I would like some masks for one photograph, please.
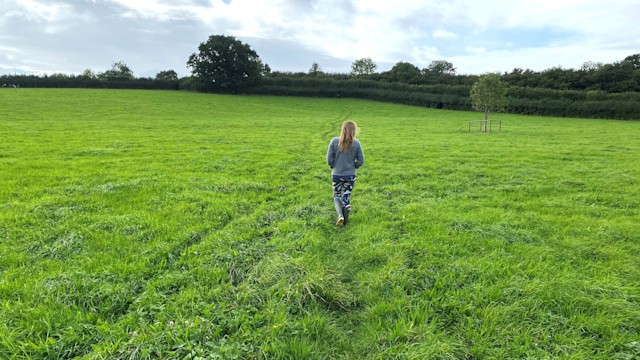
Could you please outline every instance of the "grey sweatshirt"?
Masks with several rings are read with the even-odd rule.
[[[354,139],[351,149],[346,152],[339,151],[339,137],[334,137],[329,144],[327,152],[327,164],[332,168],[332,175],[356,175],[356,169],[363,165],[365,160],[361,145],[358,140]]]

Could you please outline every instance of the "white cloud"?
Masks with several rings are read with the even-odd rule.
[[[482,47],[467,46],[465,49],[468,53],[479,55],[480,54],[485,54],[486,52],[486,48]]]
[[[68,4],[33,0],[18,0],[14,2],[5,2],[0,5],[0,13],[5,13],[0,18],[0,25],[2,25],[10,19],[20,19],[38,24],[42,27],[44,33],[51,35],[58,34],[74,27],[87,18],[83,15],[75,12],[72,5]]]
[[[5,13],[8,17],[13,16],[20,17],[41,22],[48,22],[48,23],[66,20],[76,17],[73,13],[71,5],[67,4],[51,3],[33,0],[18,0],[14,3],[9,2],[2,6],[3,10],[8,9]]]
[[[421,65],[426,62],[432,62],[426,60],[431,59],[442,59],[443,57],[439,50],[435,47],[425,46],[417,46],[412,49],[411,55],[411,60],[415,62],[415,65]]]
[[[439,29],[434,31],[433,32],[432,36],[435,38],[440,39],[458,39],[459,35],[455,33],[444,30]]]

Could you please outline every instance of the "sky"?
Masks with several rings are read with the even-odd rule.
[[[128,65],[137,77],[153,77],[162,70],[174,70],[181,76],[191,75],[185,62],[210,35],[234,36],[257,52],[261,60],[276,71],[308,72],[314,62],[327,73],[348,73],[354,60],[369,57],[378,65],[378,71],[386,71],[400,61],[409,62],[421,69],[440,59],[453,64],[459,74],[483,74],[489,72],[509,72],[515,68],[540,71],[554,67],[579,69],[586,62],[613,63],[640,52],[640,36],[636,22],[640,17],[640,0],[388,0],[8,0],[0,0],[0,74],[47,73],[81,74],[86,68],[101,73],[120,60]]]

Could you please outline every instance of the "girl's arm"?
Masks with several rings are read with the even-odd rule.
[[[365,160],[361,145],[359,145],[357,151],[355,161],[355,167],[358,168],[363,165]]]
[[[333,146],[333,142],[332,140],[329,144],[327,152],[326,161],[330,168],[332,168],[334,167],[335,157],[335,150]]]

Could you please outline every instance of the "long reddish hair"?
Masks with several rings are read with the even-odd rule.
[[[348,151],[351,149],[357,130],[357,126],[355,122],[351,120],[348,120],[343,123],[339,140],[339,150],[342,152]]]

